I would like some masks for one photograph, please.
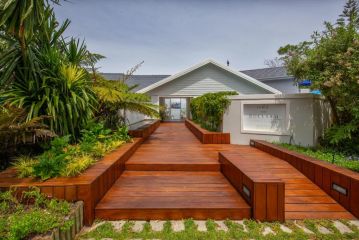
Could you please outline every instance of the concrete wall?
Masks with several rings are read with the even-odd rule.
[[[243,144],[248,145],[250,139],[255,139],[266,140],[272,142],[280,142],[289,143],[306,146],[315,146],[318,142],[318,138],[323,135],[324,131],[331,123],[331,113],[329,105],[321,96],[310,94],[296,94],[278,95],[269,94],[265,95],[239,95],[230,97],[231,103],[223,117],[223,132],[231,132],[231,143],[236,144]],[[285,104],[286,108],[286,115],[284,120],[285,124],[285,131],[272,132],[268,131],[247,131],[243,125],[243,106],[246,104]]]

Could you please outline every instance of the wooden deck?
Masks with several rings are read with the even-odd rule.
[[[285,207],[285,219],[304,219],[308,218],[321,219],[354,219],[354,216],[350,213],[327,194],[320,188],[300,172],[287,162],[255,148],[247,146],[240,146],[234,151],[228,151],[223,154],[226,158],[230,160],[233,164],[238,166],[249,178],[266,179],[278,179],[285,183],[284,199]]]
[[[181,219],[185,218],[206,219],[210,218],[217,219],[236,219],[251,218],[251,208],[228,181],[220,172],[220,165],[218,161],[218,151],[230,148],[230,145],[219,144],[215,145],[204,145],[185,127],[184,123],[161,123],[160,127],[143,143],[126,163],[125,171],[96,207],[95,213],[96,217],[113,220],[118,219]]]
[[[312,182],[287,162],[252,147],[226,144],[203,144],[187,129],[183,123],[161,123],[160,127],[143,143],[126,163],[125,168],[126,170],[102,199],[96,207],[95,216],[106,219],[172,219],[187,218],[208,219],[206,218],[221,219],[230,218],[234,219],[247,218],[251,217],[251,208],[238,193],[220,171],[220,165],[218,158],[218,152],[228,152],[245,155],[248,159],[244,164],[248,172],[259,175],[274,174],[285,182],[285,219],[321,218],[354,218],[351,214]]]
[[[121,219],[140,219],[144,220],[157,219],[182,219],[186,218],[203,219],[237,219],[250,218],[251,214],[251,208],[237,192],[220,172],[211,172],[163,171],[126,171],[109,191],[97,206],[95,211],[96,217],[112,220]]]
[[[224,150],[230,149],[232,145],[218,144],[203,144],[185,127],[184,123],[161,123],[160,127],[145,141],[130,159],[126,163],[126,169],[136,171],[220,171],[220,165],[218,161],[218,152]]]

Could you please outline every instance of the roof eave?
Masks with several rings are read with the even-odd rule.
[[[207,59],[207,60],[195,65],[176,74],[170,76],[162,80],[144,88],[137,91],[137,93],[146,93],[173,80],[186,74],[210,63],[229,72],[250,82],[272,93],[277,94],[279,94],[283,93],[263,83],[258,80],[251,77],[241,72],[236,71],[211,59]]]

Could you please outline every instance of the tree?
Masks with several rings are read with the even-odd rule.
[[[319,89],[329,102],[333,111],[334,119],[334,125],[327,132],[326,137],[332,145],[343,147],[351,143],[350,147],[359,142],[359,56],[359,14],[358,2],[354,0],[348,0],[342,13],[334,24],[328,22],[324,22],[325,30],[321,32],[314,32],[310,41],[302,42],[296,45],[288,45],[281,47],[278,51],[288,70],[297,80],[310,79],[312,82],[312,89]]]
[[[93,116],[96,100],[92,87],[91,79],[88,73],[81,65],[89,55],[85,43],[72,38],[67,42],[62,35],[71,22],[66,19],[61,25],[57,20],[48,0],[31,0],[27,1],[17,0],[5,0],[0,3],[0,20],[1,38],[6,41],[8,47],[0,55],[0,85],[2,89],[0,96],[1,103],[24,109],[27,114],[26,121],[29,122],[33,119],[43,115],[50,116],[43,121],[59,135],[72,134],[75,138],[79,136],[81,130]],[[54,4],[60,2],[57,0],[53,0]]]
[[[115,128],[121,125],[126,125],[128,121],[127,118],[127,111],[140,113],[152,117],[159,117],[158,106],[152,104],[149,95],[133,92],[133,89],[138,85],[128,86],[126,82],[130,79],[134,72],[141,66],[142,62],[141,63],[130,69],[122,78],[115,81],[107,80],[97,74],[97,80],[94,84],[94,90],[99,100],[99,107],[96,113],[97,118],[104,121],[107,127],[111,128]]]
[[[280,67],[284,65],[282,64],[284,64],[282,60],[277,57],[273,59],[266,59],[264,62],[265,65],[270,68],[276,67]]]

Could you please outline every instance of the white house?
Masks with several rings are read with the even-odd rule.
[[[151,96],[152,103],[161,105],[165,107],[165,119],[174,121],[186,118],[189,114],[189,103],[191,98],[199,96],[209,92],[234,91],[241,95],[256,94],[282,94],[280,91],[248,75],[230,68],[210,59],[202,62],[171,76],[167,76],[159,80],[157,75],[149,76],[138,79],[138,83],[133,82],[128,84],[138,84],[140,88],[134,89],[139,93],[145,93]],[[104,74],[105,78],[115,80],[114,77],[121,77],[117,74]]]
[[[310,94],[299,94],[299,89],[294,83],[293,77],[289,76],[283,67],[237,71],[212,60],[207,60],[173,75],[137,75],[129,80],[128,85],[137,85],[135,92],[148,94],[151,98],[152,103],[162,106],[164,120],[173,121],[179,121],[189,116],[189,104],[192,98],[211,92],[234,91],[239,95],[230,97],[231,103],[223,117],[223,123],[222,130],[231,133],[231,143],[242,144],[248,144],[250,139],[261,139],[270,141],[289,142],[301,145],[315,146],[318,142],[318,138],[323,135],[325,128],[331,124],[331,113],[330,108],[322,96]],[[145,119],[143,115],[131,113],[129,123],[135,123]],[[106,79],[115,80],[120,78],[122,74],[103,74]]]

